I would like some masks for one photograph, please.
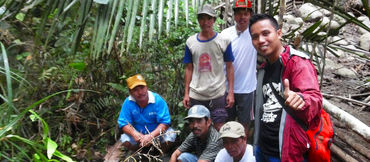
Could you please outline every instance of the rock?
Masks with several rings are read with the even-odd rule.
[[[348,42],[344,40],[344,39],[338,36],[335,36],[330,39],[333,43],[335,40],[335,43],[333,44],[340,45],[348,45]]]
[[[369,19],[365,19],[362,23],[368,27],[370,28],[370,20]],[[369,32],[369,31],[366,30],[361,27],[359,27],[359,31],[361,34],[365,34]]]
[[[355,78],[357,77],[355,72],[347,68],[344,67],[339,69],[336,71],[337,76],[338,75],[344,77],[351,78]]]
[[[331,14],[331,12],[329,10],[321,8],[320,11],[322,13],[326,16],[330,16]]]
[[[294,20],[300,25],[304,23],[304,22],[302,18],[301,17],[298,17]]]
[[[290,15],[285,15],[283,18],[286,23],[291,24],[298,24],[298,23],[295,18],[294,16],[289,14]]]
[[[330,29],[336,29],[340,27],[340,24],[334,20],[332,20],[330,25]],[[322,23],[319,25],[322,26],[328,24],[329,24],[330,20],[328,17],[323,17],[322,19]]]
[[[362,22],[367,21],[369,21],[369,17],[365,16],[361,16],[357,18],[358,20]]]
[[[306,3],[302,5],[298,10],[298,12],[301,18],[306,19],[306,17],[308,21],[314,21],[319,19],[323,17],[323,14],[318,10],[317,9],[315,6],[310,3]]]
[[[346,23],[347,20],[340,16],[335,14],[333,18],[333,20],[337,21],[339,24],[342,24]]]
[[[333,61],[332,59],[326,58],[325,60],[326,64],[325,65],[325,69],[330,70],[334,70],[339,69],[343,67],[343,65],[341,65]]]
[[[365,34],[364,34],[360,37],[360,41],[359,44],[360,42],[360,47],[365,50],[368,51],[370,50],[370,32],[369,32]]]

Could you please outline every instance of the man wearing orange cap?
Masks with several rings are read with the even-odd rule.
[[[164,99],[159,95],[153,92],[149,91],[146,83],[143,77],[139,74],[127,78],[127,85],[129,89],[130,96],[126,98],[122,106],[118,121],[119,126],[121,130],[122,128],[124,134],[121,135],[121,141],[125,147],[131,150],[136,150],[140,147],[146,146],[151,143],[154,138],[162,134],[164,135],[160,137],[161,143],[170,143],[174,142],[176,137],[176,133],[170,133],[174,130],[168,126],[172,123],[171,122],[168,107]]]
[[[234,18],[236,25],[230,27],[222,31],[221,35],[222,35],[228,38],[232,41],[232,51],[234,55],[235,59],[233,63],[234,71],[234,93],[235,103],[233,107],[229,109],[227,109],[228,113],[229,121],[235,120],[237,116],[239,122],[244,126],[245,130],[249,130],[248,126],[254,118],[253,106],[254,104],[254,93],[256,89],[257,82],[256,75],[257,51],[253,46],[248,26],[249,24],[249,20],[253,13],[252,8],[251,1],[247,0],[236,0],[233,6]],[[246,135],[248,135],[248,131],[246,131]]]

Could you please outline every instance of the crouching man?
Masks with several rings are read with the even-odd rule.
[[[189,126],[192,131],[187,137],[183,143],[178,147],[172,155],[170,161],[171,162],[181,161],[182,162],[213,162],[217,154],[222,148],[222,140],[218,140],[220,136],[216,129],[212,126],[212,122],[210,118],[210,112],[205,106],[201,105],[194,105],[188,110],[188,115],[185,119],[189,120],[190,122]]]
[[[175,141],[176,135],[173,130],[173,129],[169,127],[171,123],[168,107],[165,101],[161,96],[156,93],[149,91],[146,83],[143,77],[139,74],[127,78],[127,85],[129,89],[130,96],[126,98],[122,106],[118,121],[119,127],[124,131],[120,139],[123,144],[123,146],[133,151],[137,150],[138,148],[146,146],[152,143],[152,140],[158,136],[160,136],[161,145],[161,149],[165,152],[171,144]]]

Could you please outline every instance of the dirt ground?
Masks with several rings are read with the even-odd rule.
[[[370,79],[370,61],[360,57],[352,55],[348,55],[340,58],[331,57],[329,56],[330,59],[337,63],[357,72],[357,78],[346,78],[335,74],[335,70],[327,70],[325,74],[322,91],[323,93],[350,98],[360,101],[364,101],[369,95],[369,94],[357,97],[350,97],[359,94],[370,93],[370,85],[368,80]],[[333,104],[352,115],[364,123],[368,126],[370,126],[370,107],[365,107],[361,105],[344,100],[336,98],[332,98],[324,97],[330,101]],[[361,145],[370,151],[370,141],[366,141],[365,139],[348,128],[347,128],[345,124],[332,117],[334,128],[335,134],[342,133],[348,135],[349,138],[353,139],[356,143]],[[334,144],[350,155],[354,158],[359,161],[370,161],[368,158],[352,148],[352,147],[336,136],[334,139]],[[333,154],[332,152],[332,161],[344,161]]]

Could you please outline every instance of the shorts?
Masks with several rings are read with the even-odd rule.
[[[210,111],[211,118],[214,123],[222,123],[227,121],[228,117],[228,115],[226,109],[225,110],[226,104],[226,95],[224,95],[222,96],[214,99],[203,101],[198,100],[191,98],[190,99],[190,106],[197,105],[202,105],[208,108]]]
[[[171,127],[170,127],[166,130],[165,135],[159,137],[161,143],[168,142],[175,142],[177,134],[174,132],[173,131],[175,130]],[[137,145],[137,143],[133,138],[133,137],[127,134],[123,133],[120,138],[120,141],[123,143],[128,141],[129,142],[133,145]],[[169,133],[169,132],[173,132],[173,133]]]
[[[229,121],[232,121],[236,119],[237,116],[239,122],[244,124],[254,120],[254,108],[253,110],[254,102],[254,96],[255,92],[253,91],[254,92],[243,94],[234,94],[235,103],[233,107],[227,110],[229,118],[228,117]]]

